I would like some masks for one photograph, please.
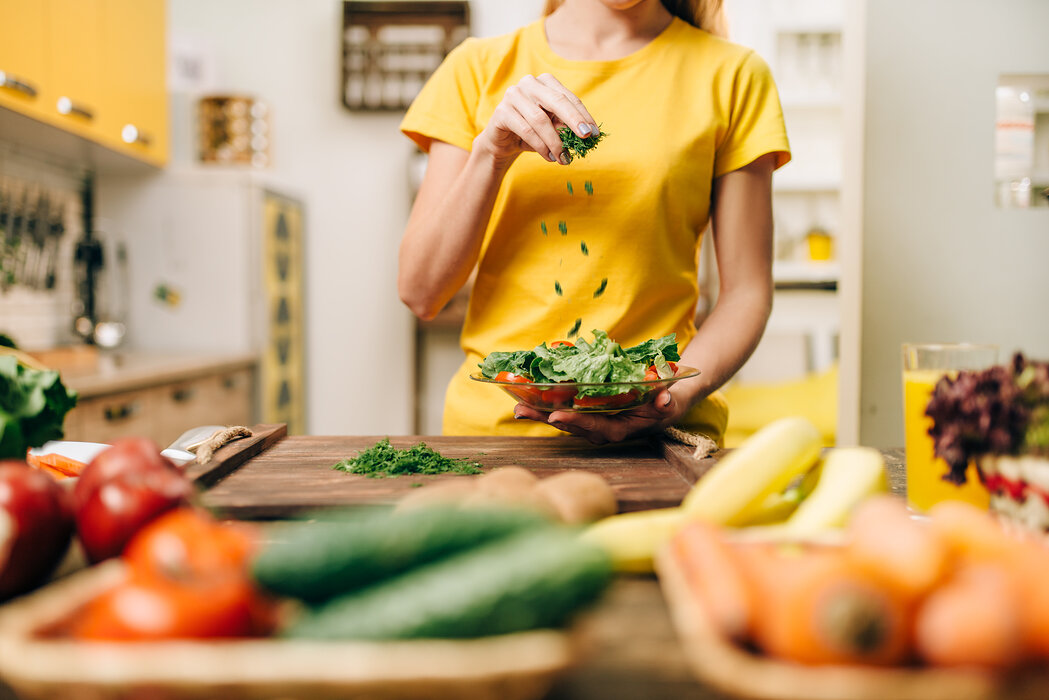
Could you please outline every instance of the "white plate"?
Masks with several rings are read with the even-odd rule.
[[[82,462],[86,464],[101,452],[110,446],[109,444],[88,442],[66,441],[50,441],[39,447],[30,449],[30,453],[37,457],[49,454],[56,454]],[[160,452],[178,466],[183,465],[195,459],[195,455],[187,451],[174,449],[165,449]]]

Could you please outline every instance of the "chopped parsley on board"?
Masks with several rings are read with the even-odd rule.
[[[345,459],[336,463],[332,468],[336,470],[365,475],[371,478],[380,478],[411,474],[439,474],[446,473],[477,474],[482,471],[479,463],[463,459],[446,458],[422,442],[404,449],[393,448],[388,438],[384,438],[373,446],[358,453],[356,457]]]

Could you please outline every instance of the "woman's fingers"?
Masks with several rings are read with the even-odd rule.
[[[536,77],[537,82],[562,95],[570,107],[563,111],[572,116],[567,120],[564,115],[559,112],[553,112],[564,124],[568,125],[578,135],[583,138],[596,134],[598,130],[597,122],[590,114],[579,98],[562,84],[552,74],[544,73]]]
[[[535,151],[548,160],[561,162],[566,165],[571,162],[571,156],[564,150],[558,128],[566,125],[582,138],[597,133],[597,125],[580,100],[549,73],[537,77],[529,75],[524,77],[516,84],[507,89],[503,99],[493,115],[492,127],[508,136],[513,136],[519,149]],[[497,143],[503,139],[496,137]]]
[[[518,85],[507,89],[506,99],[521,122],[515,121],[514,130],[525,143],[545,157],[552,154],[553,159],[558,159],[563,150],[563,145],[549,114],[539,102],[533,92]]]

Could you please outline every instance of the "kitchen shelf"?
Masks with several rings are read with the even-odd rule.
[[[776,286],[787,285],[836,285],[840,277],[840,264],[836,261],[807,261],[779,260],[773,262],[773,279]]]

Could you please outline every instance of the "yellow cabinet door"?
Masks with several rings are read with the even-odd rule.
[[[48,74],[47,55],[46,3],[35,0],[0,0],[0,73],[4,76],[0,80],[0,107],[7,107],[34,117],[44,114],[46,110],[41,93]]]
[[[103,100],[98,122],[105,143],[155,165],[163,165],[168,159],[168,107],[166,85],[166,63],[165,4],[163,0],[102,0],[101,33]]]
[[[56,123],[68,130],[93,139],[98,128],[103,99],[102,86],[107,77],[101,73],[100,47],[99,42],[102,9],[101,0],[47,0],[48,16],[50,73],[45,92],[47,103],[43,106],[51,112]]]

